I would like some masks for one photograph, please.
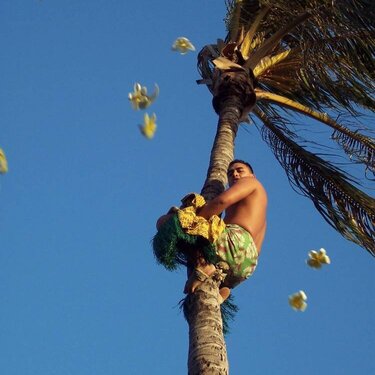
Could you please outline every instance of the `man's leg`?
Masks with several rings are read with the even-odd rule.
[[[200,284],[208,278],[214,273],[216,269],[214,265],[206,262],[204,258],[200,255],[198,251],[189,257],[188,262],[187,269],[187,273],[188,279],[185,285],[184,293],[188,294],[189,293],[193,293]]]
[[[188,279],[185,285],[184,293],[188,294],[190,293],[194,293],[197,287],[203,283],[206,279],[210,277],[216,272],[216,268],[213,264],[207,263],[203,257],[197,255],[197,257],[193,262],[192,258],[188,264],[187,269],[187,273]],[[219,300],[220,304],[224,302],[228,298],[230,294],[230,288],[224,287],[219,290],[220,295]]]

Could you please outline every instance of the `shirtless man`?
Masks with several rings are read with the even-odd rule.
[[[215,198],[209,201],[197,211],[197,215],[208,219],[214,215],[218,215],[225,211],[224,221],[226,225],[225,230],[214,243],[218,260],[226,262],[229,266],[229,272],[220,289],[220,295],[224,301],[229,295],[231,289],[249,277],[254,272],[265,235],[266,229],[266,218],[267,196],[265,189],[256,178],[250,165],[244,161],[236,159],[229,164],[228,171],[228,178],[229,188]],[[215,265],[206,263],[203,258],[197,258],[195,266],[195,272],[190,271],[188,280],[185,286],[185,293],[193,293],[200,284],[216,270]],[[158,227],[166,220],[168,215],[164,215],[157,222]]]

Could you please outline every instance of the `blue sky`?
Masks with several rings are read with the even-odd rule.
[[[0,373],[6,375],[60,375],[185,374],[186,370],[188,337],[187,326],[178,308],[185,279],[184,269],[171,274],[155,263],[150,245],[157,217],[191,191],[199,191],[204,179],[217,120],[208,89],[197,85],[196,52],[182,56],[170,50],[177,36],[187,36],[199,51],[203,46],[225,36],[224,21],[225,9],[224,0],[176,1],[64,0],[1,0],[0,5],[0,43],[2,50],[0,66],[0,144],[9,159],[9,173],[0,177]],[[309,201],[292,190],[283,171],[253,125],[239,128],[235,156],[250,161],[269,194],[268,231],[257,270],[251,279],[234,290],[235,300],[240,309],[227,340],[231,374],[368,374],[374,372],[373,348],[375,343],[373,258],[363,249],[345,240],[325,223]],[[160,86],[160,97],[147,111],[156,113],[158,128],[154,140],[146,140],[138,130],[145,111],[132,111],[127,97],[136,81],[152,89],[155,82]],[[332,264],[320,270],[309,269],[304,263],[309,250],[326,248]],[[303,313],[293,311],[288,304],[288,296],[302,288],[308,296],[308,309]],[[322,128],[311,123],[319,137]]]

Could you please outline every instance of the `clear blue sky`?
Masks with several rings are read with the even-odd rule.
[[[204,179],[217,118],[211,107],[211,96],[205,87],[197,85],[196,52],[182,56],[169,48],[177,36],[187,36],[198,49],[224,35],[225,1],[213,0],[187,1],[57,0],[0,0],[0,146],[8,155],[9,173],[0,177],[0,374],[5,375],[101,375],[186,374],[188,327],[178,308],[185,279],[184,269],[171,274],[155,263],[150,245],[157,217],[189,191],[199,191]],[[375,342],[374,259],[364,250],[345,240],[325,223],[309,201],[292,190],[283,171],[253,125],[240,129],[236,145],[236,156],[250,161],[269,194],[268,231],[257,270],[251,279],[234,290],[235,299],[240,308],[227,341],[231,372],[235,375],[299,374],[342,375],[375,373],[373,350]],[[157,115],[158,130],[153,140],[144,139],[137,128],[145,113],[132,111],[127,98],[135,81],[151,88],[157,82],[161,95],[148,111]],[[310,269],[305,264],[308,250],[327,249],[332,264],[321,270]],[[302,288],[308,296],[308,309],[303,313],[293,311],[288,304],[288,296]],[[318,135],[322,128],[311,123]]]

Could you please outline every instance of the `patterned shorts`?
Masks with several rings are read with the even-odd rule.
[[[229,266],[229,271],[223,285],[228,287],[233,288],[251,276],[256,268],[258,259],[258,253],[252,237],[250,233],[240,226],[236,224],[227,224],[225,229],[215,242],[216,253],[218,257],[218,261],[225,261]]]

